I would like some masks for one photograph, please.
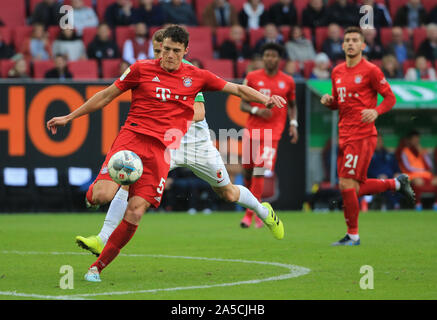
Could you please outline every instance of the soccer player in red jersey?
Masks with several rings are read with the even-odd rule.
[[[279,65],[284,49],[282,46],[274,43],[267,43],[261,49],[264,68],[248,73],[244,81],[247,85],[268,96],[279,95],[288,101],[288,109],[284,108],[280,109],[278,108],[270,109],[258,103],[252,103],[250,104],[243,100],[241,104],[241,110],[250,114],[246,124],[245,134],[243,137],[243,164],[245,185],[260,202],[264,186],[264,176],[266,172],[274,171],[277,155],[277,150],[278,144],[283,132],[287,118],[287,112],[290,119],[290,125],[289,134],[291,137],[291,143],[297,143],[298,139],[297,124],[297,110],[295,98],[295,83],[292,77],[279,70]],[[243,228],[249,228],[252,222],[253,210],[247,209],[245,215],[239,224]],[[264,222],[256,216],[256,227],[262,227]]]
[[[345,63],[340,64],[334,68],[331,75],[332,85],[332,95],[325,94],[321,99],[321,103],[331,109],[339,109],[339,140],[337,164],[337,170],[339,178],[339,186],[343,200],[344,214],[347,227],[347,235],[332,245],[360,245],[360,238],[358,232],[358,226],[359,206],[358,197],[369,194],[381,193],[389,190],[398,191],[408,198],[410,202],[414,203],[414,194],[407,175],[401,175],[394,179],[367,179],[367,171],[376,146],[377,132],[374,123],[378,116],[391,110],[396,101],[395,97],[381,70],[375,65],[362,58],[362,52],[365,47],[364,37],[361,29],[357,27],[350,27],[345,30],[343,45],[346,57]],[[378,92],[384,99],[377,107],[377,96]]]
[[[188,124],[193,118],[193,106],[195,97],[199,91],[220,91],[239,96],[244,99],[261,103],[269,107],[277,106],[281,108],[286,101],[278,96],[268,97],[247,86],[227,82],[208,71],[182,63],[183,56],[188,52],[188,32],[179,26],[173,26],[166,29],[163,36],[162,58],[154,60],[139,60],[127,69],[125,73],[110,86],[96,94],[76,110],[65,116],[53,118],[46,123],[48,128],[54,135],[58,128],[79,117],[101,109],[126,90],[132,90],[132,98],[131,107],[124,125],[120,131],[105,159],[104,167],[114,153],[123,149],[134,151],[142,160],[144,169],[141,178],[129,188],[129,201],[123,220],[110,236],[106,245],[96,262],[92,264],[85,277],[87,281],[100,282],[100,272],[118,255],[120,251],[132,238],[143,215],[151,205],[157,207],[160,203],[170,165],[168,149],[177,149],[181,140],[174,137],[174,133],[179,133],[179,139],[187,132]],[[105,189],[118,189],[118,185],[111,180],[107,172],[100,172],[91,193],[105,193]],[[272,208],[266,221],[273,220],[268,225],[273,233],[280,233],[283,238],[283,223],[273,223],[276,217]]]

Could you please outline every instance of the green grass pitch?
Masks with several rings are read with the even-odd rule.
[[[145,214],[134,237],[112,264],[101,273],[102,283],[89,283],[83,280],[83,275],[95,257],[76,246],[74,236],[95,234],[100,230],[104,214],[0,214],[0,299],[44,299],[67,298],[94,299],[146,299],[173,300],[190,299],[209,300],[266,299],[270,300],[297,299],[437,299],[437,212],[427,211],[419,213],[412,211],[362,213],[360,217],[361,245],[356,247],[330,247],[331,243],[341,238],[346,231],[342,212],[324,214],[293,212],[277,212],[285,224],[285,238],[280,241],[274,239],[267,229],[241,229],[238,224],[243,214],[227,213],[214,213],[210,215],[166,214]],[[360,278],[369,274],[359,273],[363,264],[373,267],[374,289],[360,289]],[[74,289],[62,289],[59,282],[64,275],[59,269],[65,264],[73,268]]]

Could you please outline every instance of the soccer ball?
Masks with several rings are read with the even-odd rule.
[[[127,150],[123,150],[113,154],[108,163],[108,172],[110,176],[116,184],[126,185],[130,185],[134,183],[141,177],[143,170],[143,165],[141,160],[139,156],[135,153],[131,151]]]

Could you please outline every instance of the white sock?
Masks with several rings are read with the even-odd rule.
[[[360,239],[359,234],[348,234],[350,238],[354,241],[358,241],[356,240]]]
[[[127,202],[129,192],[121,188],[120,187],[113,200],[112,200],[105,218],[103,226],[98,236],[99,236],[104,244],[106,243],[112,233],[116,228],[121,221],[124,216],[128,204],[128,200]]]
[[[397,179],[393,179],[395,180],[395,190],[398,191],[399,190],[401,186],[399,181]]]
[[[261,204],[251,192],[245,187],[241,185],[235,185],[240,189],[240,193],[239,200],[236,202],[240,205],[246,208],[253,210],[258,216],[259,217],[264,220],[266,219],[269,213],[268,209],[261,205]]]

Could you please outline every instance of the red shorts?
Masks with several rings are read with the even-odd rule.
[[[342,178],[348,178],[363,182],[367,179],[367,171],[376,147],[377,137],[370,137],[364,139],[347,142],[339,145],[337,164],[337,168],[338,176]]]
[[[166,147],[158,139],[126,129],[122,129],[119,133],[112,145],[110,150],[107,155],[96,180],[97,181],[102,179],[107,180],[112,180],[109,175],[107,165],[112,155],[121,150],[130,150],[134,152],[141,158],[143,165],[143,173],[139,180],[129,187],[129,197],[136,196],[140,196],[150,203],[155,207],[158,207],[161,201],[170,165],[165,159]]]
[[[249,169],[257,167],[264,168],[269,170],[274,171],[274,169],[277,157],[277,151],[279,140],[270,141],[262,139],[251,139],[244,135],[243,140],[242,165],[244,169]]]

